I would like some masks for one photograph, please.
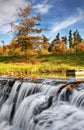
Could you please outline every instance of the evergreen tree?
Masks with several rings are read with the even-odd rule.
[[[79,32],[77,32],[77,40],[79,45],[82,41],[81,34],[80,36]]]
[[[57,33],[56,38],[51,42],[54,44],[58,44],[58,42],[60,39],[60,33]]]
[[[56,41],[60,40],[60,34],[59,32],[56,36]]]
[[[73,34],[74,46],[78,45],[77,44],[77,36],[78,30],[76,30]]]
[[[69,33],[69,40],[68,38],[69,44],[69,48],[72,48],[73,46],[73,39],[72,34],[72,30],[70,30]]]
[[[77,53],[77,46],[81,43],[82,39],[77,29],[73,34],[74,40],[74,48]]]

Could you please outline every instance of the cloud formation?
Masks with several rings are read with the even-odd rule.
[[[12,27],[8,24],[0,26],[0,33],[3,34],[10,32],[11,28]]]
[[[74,24],[80,21],[83,21],[84,19],[84,11],[82,11],[82,10],[78,8],[77,11],[76,15],[74,16],[69,17],[65,20],[57,23],[57,22],[53,25],[55,26],[52,26],[51,32],[54,33],[58,31],[66,28],[69,27],[69,26]]]
[[[54,6],[50,4],[48,4],[48,0],[44,0],[43,3],[35,5],[34,7],[33,5],[34,10],[35,8],[37,12],[41,14],[45,14],[49,12],[49,8],[50,9]]]
[[[0,33],[7,33],[8,32],[10,28],[8,24],[11,22],[15,22],[17,19],[17,13],[16,9],[19,7],[23,7],[27,5],[25,4],[27,4],[25,0],[13,0],[15,1],[9,0],[0,0]]]

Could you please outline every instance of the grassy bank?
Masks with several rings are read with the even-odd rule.
[[[79,53],[77,54],[54,54],[56,55],[51,54],[38,56],[34,56],[30,58],[31,57],[19,56],[1,56],[0,59],[0,75],[4,75],[17,76],[24,76],[31,77],[29,76],[35,77],[33,76],[49,77],[61,76],[65,76],[65,73],[67,69],[83,69],[84,67],[84,53]]]

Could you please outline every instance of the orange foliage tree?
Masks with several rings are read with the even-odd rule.
[[[39,15],[33,16],[31,16],[31,11],[32,9],[30,5],[28,4],[26,8],[23,9],[21,8],[18,9],[18,14],[21,19],[21,22],[17,25],[16,25],[13,23],[11,23],[12,30],[14,37],[14,41],[15,39],[17,43],[18,41],[18,47],[21,47],[21,50],[24,51],[29,50],[27,49],[32,49],[32,52],[37,46],[36,42],[37,43],[40,43],[38,44],[42,43],[42,39],[43,41],[42,37],[34,35],[36,34],[40,34],[43,30],[46,30],[46,27],[45,29],[41,28],[39,28],[37,27],[41,24],[39,23],[40,21],[40,17]],[[15,44],[14,46],[16,46]]]
[[[65,53],[67,52],[67,48],[66,44],[62,39],[61,41],[60,39],[55,42],[57,43],[52,43],[49,48],[50,50],[51,51],[55,53],[62,53],[60,54]]]
[[[57,43],[57,45],[54,45],[54,48],[56,52],[61,53],[66,53],[67,51],[66,43],[62,40],[58,40]]]
[[[79,43],[81,44],[77,45],[77,47],[76,47],[79,52],[82,52],[80,51],[84,52],[84,43]]]
[[[47,48],[49,45],[49,39],[44,35],[42,35],[43,39],[42,44],[44,48]]]

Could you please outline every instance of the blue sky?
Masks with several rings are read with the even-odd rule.
[[[51,40],[55,37],[58,32],[62,35],[60,36],[68,36],[68,33],[71,28],[73,32],[77,29],[78,29],[80,34],[81,34],[82,38],[84,38],[84,4],[84,0],[13,0],[15,1],[9,0],[0,0],[0,45],[2,45],[1,41],[4,40],[6,45],[7,44],[8,44],[12,38],[12,35],[9,33],[11,29],[10,24],[12,22],[16,23],[16,22],[18,18],[16,9],[19,7],[20,7],[24,8],[27,4],[29,2],[32,6],[33,10],[32,10],[34,15],[35,14],[40,13],[41,19],[41,27],[47,27],[49,30],[42,33],[43,34],[45,34]]]

